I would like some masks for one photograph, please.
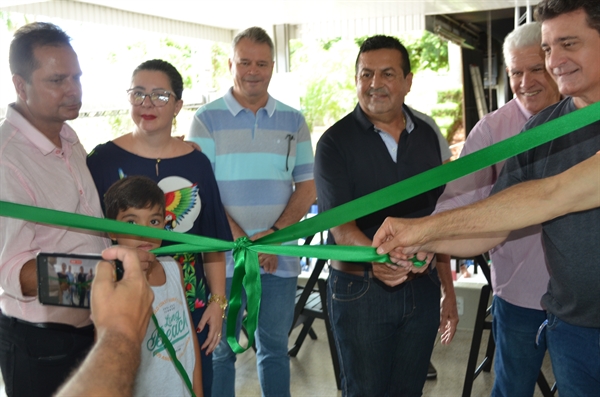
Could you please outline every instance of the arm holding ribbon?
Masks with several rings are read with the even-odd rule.
[[[416,219],[387,218],[376,234],[373,243],[379,254],[389,253],[396,260],[403,260],[418,252],[446,252],[450,254],[464,256],[475,255],[486,251],[502,242],[511,230],[541,223],[569,213],[600,207],[600,153],[592,157],[553,177],[525,182],[509,188],[475,204],[427,217]]]

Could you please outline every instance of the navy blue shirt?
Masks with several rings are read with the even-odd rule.
[[[434,130],[424,121],[418,118],[404,105],[404,111],[414,123],[414,128],[410,133],[405,130],[400,135],[397,151],[397,162],[394,162],[384,142],[358,104],[354,110],[326,131],[318,142],[315,157],[315,180],[320,211],[325,211],[389,186],[442,164],[438,139]],[[429,215],[434,209],[438,198],[444,190],[443,186],[355,220],[358,227],[370,240],[387,216],[411,218]],[[328,243],[335,244],[333,236],[329,232]]]
[[[104,195],[110,186],[122,177],[136,175],[144,175],[157,182],[165,193],[166,203],[166,229],[180,232],[232,241],[233,239],[221,200],[217,184],[208,158],[202,153],[195,150],[188,154],[175,158],[161,159],[157,166],[157,160],[138,156],[123,149],[111,142],[96,147],[88,156],[87,163],[97,188],[104,212]],[[186,297],[195,322],[200,321],[193,311],[206,304],[207,294],[203,268],[202,255],[188,254],[179,254],[174,257],[184,269],[184,283],[186,287]],[[171,243],[163,241],[163,246]]]

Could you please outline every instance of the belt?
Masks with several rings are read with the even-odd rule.
[[[14,317],[10,317],[5,315],[0,312],[0,319],[4,319],[11,322],[31,327],[64,332],[80,334],[93,334],[94,330],[94,324],[79,328],[71,325],[66,324],[49,322],[39,323],[34,323],[30,322]]]
[[[331,267],[339,271],[361,277],[363,277],[366,270],[370,278],[374,277],[373,276],[373,272],[371,267],[356,263],[335,260],[331,260]],[[420,273],[415,273],[411,272],[407,274],[407,280],[405,281],[410,281],[414,279],[419,278],[429,273],[429,266],[424,272]]]

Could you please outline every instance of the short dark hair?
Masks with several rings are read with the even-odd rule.
[[[137,67],[132,74],[132,78],[139,72],[144,70],[157,71],[163,72],[169,78],[172,90],[178,100],[182,99],[183,85],[183,80],[181,75],[175,67],[170,63],[166,61],[159,59],[152,59],[144,62]]]
[[[262,44],[267,44],[270,48],[272,60],[274,57],[274,45],[272,40],[265,30],[259,27],[250,27],[241,32],[237,34],[233,40],[232,45],[232,50],[235,51],[236,46],[241,40],[245,38],[250,40],[255,43]]]
[[[597,30],[600,35],[600,1],[596,0],[542,0],[537,6],[535,12],[535,19],[541,23],[557,17],[563,14],[573,12],[582,8],[587,15],[586,19],[590,28]]]
[[[361,46],[355,64],[355,73],[358,73],[358,64],[361,53],[382,49],[389,49],[398,50],[401,54],[401,67],[405,78],[411,71],[411,69],[408,51],[397,38],[391,36],[381,35],[376,35],[366,39]]]
[[[114,183],[106,192],[104,198],[107,219],[116,219],[119,213],[130,208],[140,209],[153,207],[158,205],[164,213],[166,205],[164,192],[160,188],[155,181],[145,176],[135,175],[137,176],[127,176]]]
[[[34,55],[34,50],[39,47],[46,46],[53,46],[57,47],[64,46],[72,48],[70,43],[71,39],[61,28],[51,23],[40,22],[36,22],[25,25],[17,30],[14,34],[9,51],[9,62],[11,73],[22,77],[29,83],[32,74],[40,65]]]

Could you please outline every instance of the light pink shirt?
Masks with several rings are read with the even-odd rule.
[[[506,241],[490,251],[492,262],[491,272],[494,294],[514,305],[522,307],[542,310],[540,300],[547,288],[549,277],[546,265],[541,236],[541,226],[537,225],[510,233]],[[531,115],[516,98],[499,109],[487,115],[477,123],[468,136],[460,156],[464,156],[518,134]],[[438,200],[435,213],[467,205],[488,197],[505,162],[501,162],[447,184],[444,192]]]
[[[102,217],[101,207],[95,185],[86,166],[86,153],[74,131],[66,123],[61,130],[62,149],[58,148],[10,105],[6,117],[0,126],[0,200],[88,215]],[[89,310],[40,305],[36,297],[26,297],[21,294],[20,271],[27,261],[35,258],[38,252],[61,253],[99,253],[108,246],[108,240],[100,234],[44,225],[0,216],[0,286],[3,290],[0,295],[0,308],[3,314],[32,322],[48,322],[65,323],[79,327],[91,324]]]

